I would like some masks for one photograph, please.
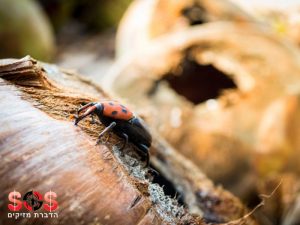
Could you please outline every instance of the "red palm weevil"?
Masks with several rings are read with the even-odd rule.
[[[139,151],[143,153],[146,157],[147,167],[149,166],[149,149],[151,145],[152,139],[151,135],[147,127],[142,119],[137,116],[125,106],[116,101],[102,101],[97,103],[93,102],[87,104],[82,107],[78,110],[78,116],[82,111],[83,114],[75,118],[75,125],[77,125],[81,120],[90,115],[96,114],[101,122],[107,127],[99,134],[99,137],[97,143],[99,143],[101,137],[107,132],[111,130],[118,136],[125,139],[125,143],[123,149],[127,144],[129,142],[135,145]]]

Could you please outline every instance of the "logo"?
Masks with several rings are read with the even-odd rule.
[[[31,191],[25,194],[23,198],[24,204],[25,207],[30,211],[34,210],[35,211],[41,208],[42,204],[43,206],[42,196],[39,192],[33,191],[35,192]]]
[[[8,208],[10,212],[8,214],[8,218],[16,218],[14,219],[23,218],[30,218],[32,217],[37,218],[41,217],[42,218],[47,218],[58,217],[58,213],[55,212],[58,208],[57,194],[51,190],[47,192],[43,195],[37,191],[31,191],[28,192],[22,197],[21,193],[17,191],[9,192],[8,199],[11,203],[8,204]],[[24,207],[28,213],[18,213]],[[45,212],[40,212],[42,210]]]

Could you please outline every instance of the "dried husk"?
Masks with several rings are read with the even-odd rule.
[[[1,177],[7,181],[1,184],[1,199],[7,198],[7,194],[14,189],[24,193],[33,188],[41,192],[46,192],[49,188],[59,195],[59,220],[23,219],[20,223],[67,224],[97,223],[104,224],[206,224],[201,217],[208,222],[226,223],[232,220],[246,224],[256,224],[239,200],[226,191],[219,187],[215,187],[198,168],[157,137],[154,137],[153,155],[150,160],[164,176],[174,180],[173,185],[180,191],[188,195],[184,198],[189,210],[181,208],[177,203],[164,195],[158,184],[153,184],[145,177],[147,173],[131,145],[125,148],[125,157],[119,153],[118,146],[121,140],[113,134],[106,144],[95,145],[95,140],[103,126],[89,123],[87,119],[78,127],[73,125],[70,115],[74,114],[79,105],[86,102],[110,98],[101,88],[74,74],[51,65],[38,63],[29,57],[18,60],[4,60],[0,61],[1,96],[0,100],[1,108],[0,152],[2,160],[0,171]],[[6,223],[16,222],[8,219],[6,207],[0,219]],[[7,202],[1,201],[1,208]],[[193,203],[189,198],[197,198]],[[189,213],[196,212],[198,216]]]
[[[234,0],[234,4],[238,6],[261,23],[263,23],[268,26],[278,35],[282,37],[286,38],[291,41],[298,45],[300,44],[300,33],[299,29],[300,25],[299,15],[300,3],[297,1],[290,0],[282,1],[256,1],[238,0]]]
[[[258,182],[257,192],[262,193],[268,193],[275,192],[272,196],[265,195],[265,206],[258,211],[257,213],[264,216],[265,224],[273,224],[294,225],[299,224],[300,220],[299,213],[299,193],[300,189],[299,176],[292,173],[280,173],[282,174],[271,175]],[[277,187],[276,191],[274,192],[274,187]]]
[[[119,164],[109,149],[105,145],[96,146],[92,140],[78,128],[68,121],[70,111],[75,113],[76,105],[85,100],[80,94],[62,93],[44,78],[45,73],[39,68],[38,69],[30,59],[21,64],[32,64],[29,68],[25,68],[24,73],[14,72],[11,76],[1,70],[1,75],[8,79],[21,80],[17,76],[24,78],[22,84],[27,83],[27,77],[35,83],[28,83],[28,86],[15,86],[1,78],[1,156],[2,160],[0,171],[2,180],[1,185],[1,199],[6,199],[9,192],[16,190],[23,194],[32,189],[44,193],[51,190],[57,193],[59,205],[59,219],[21,219],[19,223],[68,224],[96,223],[105,224],[161,224],[161,220],[151,205],[150,200],[137,189],[125,170]],[[1,201],[1,208],[6,209],[1,212],[1,221],[6,224],[14,224],[16,220],[7,218],[7,207],[8,201]],[[103,94],[94,89],[95,96],[103,98]],[[85,89],[83,82],[80,86]],[[117,197],[118,201],[111,201]],[[9,69],[5,71],[14,71]]]
[[[129,54],[134,50],[144,48],[152,40],[164,34],[176,31],[183,30],[198,24],[203,24],[207,22],[218,21],[242,21],[255,22],[262,25],[266,28],[270,29],[274,34],[280,38],[285,38],[299,46],[300,40],[300,35],[299,28],[300,24],[299,15],[300,4],[296,1],[291,0],[274,2],[272,1],[259,1],[237,0],[232,1],[212,0],[184,0],[180,1],[172,0],[147,0],[143,1],[135,0],[131,5],[123,17],[118,30],[116,48],[118,56]]]
[[[114,92],[126,98],[140,109],[144,109],[146,118],[148,112],[150,124],[156,129],[174,146],[201,168],[214,180],[222,182],[225,186],[235,188],[242,181],[247,183],[242,187],[253,189],[254,182],[248,182],[243,178],[253,177],[255,169],[260,177],[277,171],[300,171],[297,163],[299,156],[299,124],[299,107],[300,75],[299,53],[295,47],[274,35],[269,30],[251,23],[214,22],[196,26],[187,30],[162,36],[134,55],[121,58],[114,66],[107,76],[107,83]],[[181,62],[187,59],[192,60],[201,68],[210,65],[234,81],[237,87],[230,90],[221,91],[220,96],[213,99],[213,108],[208,100],[195,105],[173,90],[165,79],[167,74],[176,77],[182,76],[183,67]],[[193,71],[194,76],[204,76],[203,71]],[[195,89],[200,96],[204,87],[198,83],[200,89]],[[187,68],[185,75],[190,73]]]
[[[164,34],[187,29],[192,26],[212,21],[226,20],[235,21],[255,21],[255,19],[237,6],[232,1],[224,0],[184,0],[180,1],[174,0],[137,0],[133,1],[123,17],[118,28],[116,47],[117,56],[120,56],[130,54],[138,49],[146,47],[151,40]]]

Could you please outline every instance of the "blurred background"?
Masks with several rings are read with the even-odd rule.
[[[114,55],[114,43],[117,26],[123,14],[132,0],[122,0],[118,1],[100,0],[91,1],[79,0],[62,1],[58,0],[26,0],[22,1],[14,0],[0,0],[0,22],[1,58],[18,58],[28,54],[37,59],[47,62],[57,63],[63,66],[78,70],[83,73],[91,76],[96,75],[101,76],[112,62]]]
[[[276,224],[293,225],[300,224],[300,78],[300,0],[252,0],[85,0],[0,0],[0,58],[19,58],[29,54],[35,59],[55,64],[67,70],[75,71],[102,85],[117,96],[127,99],[157,132],[169,142],[180,152],[197,164],[216,184],[224,186],[240,198],[248,207],[253,208],[260,202],[259,194],[271,193],[277,185],[281,184],[279,188],[257,215],[261,224]]]

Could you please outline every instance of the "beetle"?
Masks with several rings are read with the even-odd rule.
[[[135,145],[138,151],[142,152],[146,157],[146,166],[149,167],[149,150],[152,141],[152,137],[144,121],[125,106],[116,101],[105,100],[100,102],[91,102],[81,107],[78,111],[78,115],[75,120],[75,125],[77,125],[81,120],[90,115],[92,116],[95,114],[97,115],[101,123],[105,125],[106,127],[99,135],[97,142],[97,145],[100,141],[100,139],[106,132],[112,131],[118,136],[126,140],[122,148],[123,149],[129,142]]]

